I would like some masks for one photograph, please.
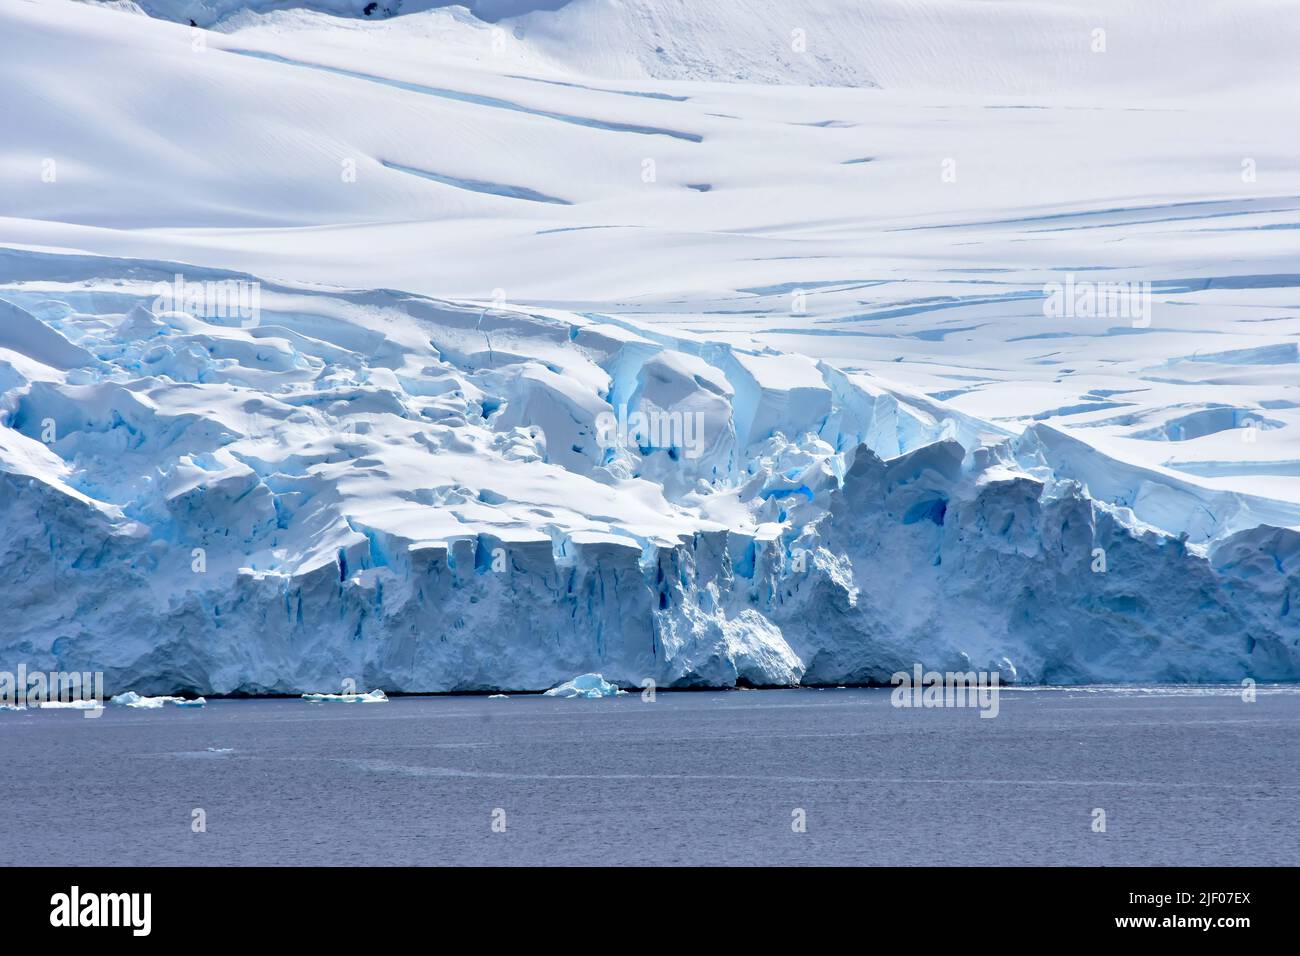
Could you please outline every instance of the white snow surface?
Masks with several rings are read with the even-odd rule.
[[[110,687],[150,693],[306,693],[347,680],[396,691],[542,690],[589,671],[626,687],[879,682],[910,666],[989,668],[1027,682],[1298,680],[1300,668],[1300,169],[1294,162],[1300,16],[1290,3],[1061,2],[581,0],[488,23],[462,7],[383,7],[379,20],[340,0],[307,8],[175,0],[142,5],[0,0],[0,554],[12,581],[0,620],[0,657],[35,669],[104,670]],[[1150,282],[1150,321],[1047,314],[1048,282]],[[601,446],[599,421],[619,410],[699,416],[699,457],[678,442]],[[159,299],[178,274],[187,283],[255,283],[261,308],[253,321]]]

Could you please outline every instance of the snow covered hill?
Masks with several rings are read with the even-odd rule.
[[[392,691],[545,688],[586,670],[620,681],[718,685],[877,681],[912,664],[992,668],[1021,681],[1300,679],[1300,269],[1300,170],[1294,166],[1296,8],[1270,0],[1225,5],[1040,3],[584,0],[503,19],[439,5],[378,20],[341,2],[321,11],[164,0],[138,7],[0,0],[0,418],[0,547],[16,587],[0,619],[0,656],[37,668],[105,670],[113,691],[332,691],[343,678]]]

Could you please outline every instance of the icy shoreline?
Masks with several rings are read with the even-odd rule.
[[[835,0],[733,4],[573,2],[493,27],[463,10],[305,2],[356,17],[231,0],[157,0],[143,5],[178,22],[131,14],[135,5],[0,1],[0,112],[11,118],[0,157],[0,437],[0,559],[11,577],[0,617],[0,668],[91,671],[138,695],[544,690],[589,672],[628,688],[881,684],[915,664],[1027,682],[1295,680],[1300,674],[1300,309],[1300,174],[1281,114],[1295,98],[1300,23],[1267,0],[1243,0],[1191,18],[1174,0],[1110,4],[1103,26],[1083,0],[1035,5]]]
[[[150,308],[152,286],[177,266],[5,253],[8,271],[36,280],[0,288],[30,364],[8,366],[0,482],[4,562],[30,587],[4,612],[5,650],[47,668],[73,661],[139,691],[311,693],[345,680],[398,692],[546,690],[577,674],[596,671],[624,687],[883,683],[918,660],[942,669],[999,671],[1006,682],[1295,680],[1300,674],[1300,617],[1291,613],[1300,532],[1260,521],[1292,516],[1294,505],[1214,491],[1189,479],[1123,465],[1041,423],[1014,437],[924,397],[802,358],[677,339],[587,317],[494,310],[389,293],[329,294],[264,284],[261,323],[253,329]],[[601,440],[597,420],[615,406],[701,415],[701,454]]]

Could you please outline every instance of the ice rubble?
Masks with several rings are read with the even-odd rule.
[[[515,311],[383,291],[330,292],[264,282],[257,326],[156,309],[154,286],[183,270],[190,281],[252,281],[252,277],[170,264],[0,251],[0,294],[11,331],[0,345],[0,558],[12,581],[0,618],[0,654],[37,668],[105,671],[108,685],[156,693],[304,692],[348,679],[403,692],[552,688],[571,675],[598,672],[613,684],[681,686],[877,683],[912,665],[995,669],[1026,682],[1285,680],[1300,678],[1300,518],[1296,505],[1217,490],[1170,472],[1121,464],[1041,422],[1016,435],[875,378],[849,374],[799,356],[753,351],[564,311]],[[698,413],[704,439],[694,459],[676,445],[602,444],[596,421],[617,409]]]
[[[385,703],[389,700],[382,690],[377,689],[367,693],[343,693],[339,694],[325,693],[305,693],[301,695],[303,700],[312,703]]]
[[[99,701],[86,699],[68,701],[61,701],[55,700],[38,702],[38,709],[92,711],[101,709],[103,705]]]
[[[143,696],[133,691],[128,691],[110,698],[110,703],[119,706],[123,706],[135,709],[161,709],[167,704],[185,708],[199,708],[207,705],[204,697],[189,699],[177,696]]]
[[[616,685],[605,680],[601,674],[589,673],[577,676],[546,691],[544,696],[568,699],[599,699],[627,693]]]
[[[267,0],[156,0],[149,8],[181,24],[77,3],[0,2],[0,113],[8,118],[0,170],[5,245],[195,262],[345,287],[489,298],[503,284],[512,302],[615,313],[642,325],[698,330],[754,350],[767,344],[904,383],[977,417],[1010,425],[1044,420],[1123,460],[1207,479],[1205,485],[1300,502],[1300,386],[1296,373],[1300,165],[1267,163],[1268,174],[1242,182],[1242,157],[1291,155],[1294,136],[1277,118],[1297,98],[1300,17],[1277,17],[1274,0],[1238,0],[1189,19],[1178,0],[1106,0],[1109,35],[1161,37],[1161,44],[1113,43],[1103,57],[1077,39],[1093,30],[1098,0],[976,5],[963,0],[749,0],[746,4],[585,0],[494,28],[457,7],[418,12],[405,0],[399,17],[348,19]],[[1044,312],[1044,288],[1070,274],[1152,283],[1151,327]],[[934,189],[938,157],[979,156],[979,170]],[[807,54],[787,57],[790,37],[770,25],[788,20],[807,26]],[[184,27],[238,7],[249,7],[207,32]],[[356,159],[356,180],[339,189],[341,158]],[[170,149],[122,129],[159,128]],[[69,107],[67,122],[49,122],[51,96]],[[37,157],[49,157],[51,184],[36,179]],[[639,176],[644,158],[658,162],[654,185]],[[338,13],[363,3],[303,1]],[[522,195],[563,197],[574,205],[527,201]],[[199,61],[208,83],[190,82]],[[1253,69],[1235,70],[1246,50]]]

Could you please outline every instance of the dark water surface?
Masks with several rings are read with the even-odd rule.
[[[595,701],[540,698],[397,698],[387,704],[310,704],[293,700],[213,701],[203,710],[109,708],[99,720],[64,711],[0,713],[0,749],[8,777],[0,793],[0,839],[8,864],[1113,864],[1300,864],[1300,688],[1262,689],[1256,702],[1244,703],[1235,689],[1006,690],[997,719],[981,719],[975,709],[897,710],[885,690],[816,690],[662,693],[651,704],[634,695]],[[1094,807],[1106,812],[1106,833],[1092,832]],[[206,832],[191,832],[194,809],[206,811]],[[494,809],[504,810],[505,833],[491,830]],[[797,808],[806,814],[806,833],[791,829]]]

